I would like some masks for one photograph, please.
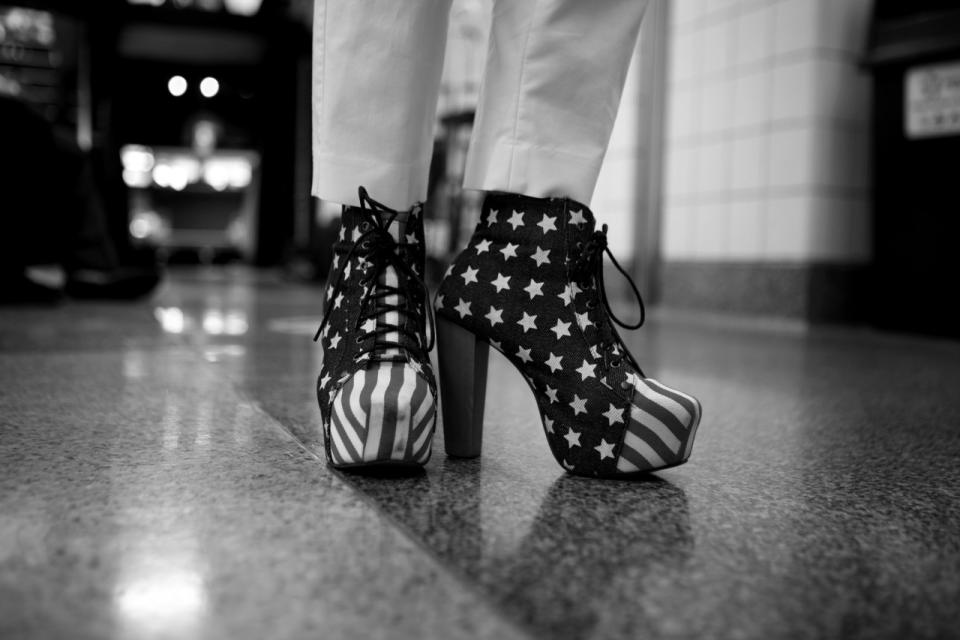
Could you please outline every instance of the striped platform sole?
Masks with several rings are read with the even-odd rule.
[[[331,464],[338,468],[353,468],[357,467],[423,465],[429,460],[436,419],[436,400],[427,383],[409,364],[387,362],[355,373],[333,400],[329,430]]]
[[[689,459],[702,411],[699,401],[693,397],[666,386],[654,379],[631,376],[630,381],[636,391],[629,410],[628,427],[617,464],[618,471],[628,474],[675,466]]]

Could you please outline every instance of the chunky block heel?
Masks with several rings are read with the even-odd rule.
[[[481,452],[482,436],[489,344],[451,321],[437,317],[438,353],[444,434],[446,453],[451,456],[468,458],[477,457]]]

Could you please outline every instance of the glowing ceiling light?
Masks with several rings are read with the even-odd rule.
[[[130,234],[135,238],[141,240],[159,236],[163,229],[163,220],[153,211],[140,211],[134,215],[129,225]]]
[[[167,87],[171,95],[178,97],[183,96],[188,87],[187,81],[183,76],[177,75],[169,79]]]
[[[137,145],[125,145],[121,151],[122,163],[125,169],[141,172],[149,172],[153,167],[155,163],[155,158],[152,150],[148,147]]]
[[[212,77],[205,77],[200,84],[200,90],[202,95],[207,98],[211,98],[217,95],[219,91],[220,85],[217,79]]]
[[[128,169],[124,169],[122,173],[122,178],[127,186],[133,188],[145,188],[150,186],[152,180],[151,171],[140,171]]]
[[[151,230],[150,224],[146,219],[140,218],[135,218],[130,222],[129,227],[130,234],[135,238],[140,239],[144,239],[148,237]]]
[[[205,163],[203,174],[203,179],[216,190],[221,191],[229,187],[241,189],[247,187],[252,179],[252,168],[249,160],[241,157],[223,157],[219,158],[212,158]]]
[[[182,310],[176,307],[165,308],[159,307],[154,310],[154,316],[160,324],[162,329],[166,332],[170,333],[179,334],[183,332],[186,326],[186,318]]]
[[[210,335],[219,335],[224,333],[225,324],[223,315],[220,311],[214,310],[208,310],[204,315],[202,322],[203,331]]]
[[[249,325],[245,313],[241,311],[230,311],[225,315],[224,332],[229,335],[240,335],[244,334],[248,331]]]
[[[169,165],[165,164],[157,164],[152,171],[152,176],[154,183],[161,187],[169,187],[170,183],[171,169]]]
[[[232,13],[241,15],[250,16],[257,14],[263,1],[261,0],[225,0],[225,5],[227,10]]]

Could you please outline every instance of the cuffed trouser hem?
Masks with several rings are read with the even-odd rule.
[[[416,203],[426,200],[429,163],[390,163],[378,158],[344,157],[338,154],[316,154],[314,158],[312,188],[313,195],[324,200],[350,206],[359,206],[358,187],[364,186],[372,198],[395,210],[406,210]]]
[[[497,140],[486,146],[480,140],[473,140],[475,147],[471,148],[464,176],[463,188],[490,191],[498,191],[520,194],[532,197],[566,197],[589,206],[596,184],[602,158],[581,156],[563,151],[516,142]]]

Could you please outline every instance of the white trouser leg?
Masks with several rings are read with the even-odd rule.
[[[563,196],[589,204],[615,119],[631,56],[634,50],[647,0],[495,0],[488,56],[475,127],[467,159],[464,188],[518,193],[534,197]]]
[[[363,184],[374,198],[392,208],[405,209],[426,198],[436,110],[446,39],[450,0],[317,0],[315,7],[313,67],[313,194],[321,199],[357,206],[357,187]]]

